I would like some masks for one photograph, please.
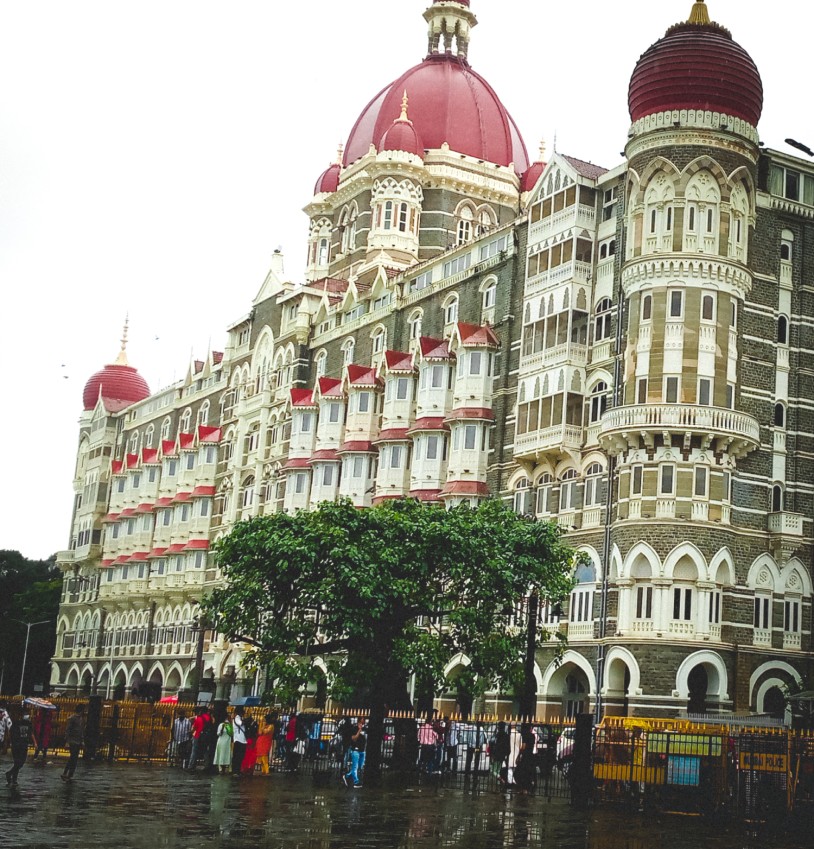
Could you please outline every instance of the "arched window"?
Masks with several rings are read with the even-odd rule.
[[[608,386],[604,381],[600,381],[595,385],[591,391],[589,413],[589,423],[593,424],[599,421],[606,410],[607,402]]]
[[[595,319],[594,340],[596,342],[609,338],[611,334],[612,302],[608,297],[600,300],[596,307]]]
[[[421,310],[417,309],[412,313],[408,319],[409,334],[410,340],[416,340],[421,336],[422,328],[422,321],[423,315]]]
[[[458,321],[458,306],[459,302],[457,294],[453,294],[444,303],[443,308],[445,325],[450,325]]]
[[[131,436],[129,443],[129,453],[134,454],[138,453],[139,445],[139,436],[138,431],[134,431]]]
[[[458,217],[456,243],[458,245],[463,245],[471,241],[473,233],[474,213],[470,206],[466,205],[459,210]]]
[[[532,502],[532,495],[529,478],[521,477],[515,485],[514,498],[514,511],[519,515],[524,515],[531,512]]]
[[[163,421],[161,427],[161,432],[160,436],[162,441],[169,441],[171,433],[172,421],[168,415]]]
[[[715,298],[712,294],[707,294],[702,297],[701,319],[705,321],[714,321],[715,317]]]
[[[383,353],[386,345],[386,330],[382,327],[378,327],[372,332],[371,339],[372,353],[374,357]]]
[[[601,504],[601,482],[603,469],[599,463],[593,463],[585,470],[584,495],[584,507],[591,507]]]
[[[583,563],[578,566],[575,575],[575,581],[576,585],[570,596],[569,611],[569,621],[573,623],[584,622],[591,622],[593,618],[593,597],[595,592],[596,576],[595,567],[590,563]]]
[[[483,297],[482,302],[482,306],[485,311],[494,308],[496,302],[497,282],[492,278],[485,287],[482,292]]]
[[[786,316],[782,315],[777,318],[777,342],[782,345],[788,345],[788,319]]]
[[[783,487],[779,483],[772,486],[771,495],[771,512],[782,512],[784,509],[784,504],[785,500]]]
[[[181,418],[180,429],[181,433],[190,433],[191,429],[192,414],[192,410],[188,407],[183,413]]]
[[[575,469],[569,469],[562,474],[560,478],[560,491],[559,508],[560,512],[566,512],[576,509],[576,486],[578,475]]]
[[[642,322],[649,322],[652,317],[652,296],[649,294],[645,294],[642,299],[642,303],[641,318]]]
[[[327,352],[323,350],[318,353],[315,358],[315,376],[316,380],[325,376],[327,361]]]
[[[354,359],[355,341],[351,336],[342,343],[343,359],[343,365],[347,366],[353,363]]]
[[[553,480],[551,475],[546,473],[541,476],[537,482],[536,505],[536,513],[539,515],[546,515],[550,513],[550,497]]]
[[[209,418],[210,408],[210,403],[207,399],[201,406],[198,411],[197,420],[198,426],[207,426]]]
[[[788,230],[783,230],[781,236],[780,258],[782,262],[790,264],[793,258],[793,250],[794,234]]]
[[[779,428],[786,428],[786,410],[785,405],[781,402],[777,402],[774,407],[774,414],[773,421],[775,426]]]
[[[255,479],[253,476],[249,476],[243,481],[242,498],[241,502],[244,509],[252,507],[254,503],[255,493]]]
[[[481,235],[489,231],[495,227],[496,223],[496,217],[494,211],[489,207],[482,207],[478,212],[477,235]]]

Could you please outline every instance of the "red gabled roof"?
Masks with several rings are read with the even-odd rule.
[[[185,548],[185,543],[177,543],[170,545],[168,549],[167,548],[167,553],[177,553],[181,551]]]
[[[336,450],[332,449],[323,449],[315,452],[310,458],[309,462],[312,463],[322,461],[337,461],[340,459]]]
[[[199,360],[195,360],[194,363],[194,373],[196,374],[201,371],[203,370],[204,365],[204,361]]]
[[[134,516],[136,512],[136,508],[124,508],[119,515],[123,518]]]
[[[219,443],[222,439],[222,429],[218,427],[210,427],[202,425],[198,427],[198,437],[199,443]]]
[[[358,441],[350,441],[343,443],[337,453],[339,454],[350,453],[376,453],[377,450],[371,441],[356,440]]]
[[[487,325],[482,326],[460,322],[457,325],[461,343],[465,347],[498,347],[500,343],[492,328]]]
[[[107,568],[113,565],[115,561],[114,559],[104,559],[101,561],[101,565],[103,568]]]
[[[209,539],[192,539],[184,546],[184,550],[205,550],[209,548],[210,544]]]
[[[293,407],[315,407],[316,403],[313,397],[314,393],[312,389],[292,388],[290,391],[291,402]]]
[[[608,169],[574,157],[563,155],[563,158],[581,175],[590,179],[597,179],[608,171]]]
[[[448,341],[421,336],[419,341],[422,357],[425,359],[434,359],[447,360],[454,356],[450,351]]]
[[[131,562],[147,561],[149,553],[145,551],[140,551],[132,554],[128,559]]]
[[[423,417],[416,420],[416,422],[409,428],[408,433],[424,431],[448,431],[449,427],[445,423],[443,417]]]
[[[320,397],[329,397],[333,398],[338,397],[343,397],[342,381],[336,378],[322,377],[318,381],[318,386]]]
[[[288,470],[309,468],[310,458],[290,458],[282,468],[283,471]]]
[[[160,464],[159,452],[158,449],[148,448],[143,448],[141,454],[141,461],[145,464]]]
[[[410,441],[410,438],[408,434],[408,428],[404,427],[405,428],[388,428],[381,431],[379,435],[374,441],[374,443],[393,441]]]
[[[445,421],[464,420],[480,420],[493,421],[495,418],[493,410],[489,408],[475,407],[470,408],[465,407],[455,409],[446,417]]]
[[[173,501],[173,497],[160,497],[156,503],[156,507],[165,507],[171,505]]]
[[[139,462],[139,458],[138,454],[127,454],[125,458],[126,464],[127,469],[132,469],[137,468]]]
[[[110,512],[100,520],[104,523],[114,522],[118,520],[120,513],[116,512]]]
[[[126,555],[119,555],[113,562],[114,565],[123,564],[127,562],[130,556]]]
[[[446,497],[456,495],[468,495],[481,496],[485,497],[489,495],[489,490],[486,483],[478,481],[449,481],[443,488],[441,497]]]
[[[148,556],[149,558],[153,558],[160,557],[167,551],[167,547],[157,547],[152,549]]]
[[[138,505],[136,509],[136,513],[151,513],[154,508],[154,503],[145,502]]]
[[[179,433],[178,440],[179,445],[182,450],[190,450],[195,448],[195,437],[194,433]]]
[[[412,354],[388,349],[385,353],[385,360],[388,370],[394,372],[412,372],[414,368]]]
[[[376,369],[350,363],[347,367],[348,382],[352,385],[357,386],[375,386],[380,382],[377,376]]]
[[[195,497],[211,496],[215,495],[216,489],[214,485],[198,485],[200,486],[195,486],[192,492],[192,496]]]
[[[189,491],[183,491],[181,492],[177,492],[173,499],[173,503],[180,503],[188,500],[192,497],[192,493]]]
[[[163,457],[169,457],[177,455],[176,443],[172,440],[163,440],[161,444],[161,449]]]
[[[213,351],[212,354],[213,364],[219,364],[223,361],[224,353],[219,351]]]
[[[114,475],[118,475],[123,473],[123,461],[113,460],[111,463],[111,473]]]
[[[322,290],[327,293],[342,294],[347,291],[349,285],[349,281],[344,279],[329,277],[325,277],[308,284],[309,288]]]

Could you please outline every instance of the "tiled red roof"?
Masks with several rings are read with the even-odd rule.
[[[349,383],[356,386],[376,386],[379,382],[375,369],[354,364],[347,365],[347,372]]]
[[[410,490],[409,497],[418,499],[418,500],[426,502],[436,502],[440,501],[441,490],[437,489],[429,489],[425,490]]]
[[[202,371],[204,366],[204,362],[200,360],[195,360],[194,363],[194,373],[196,374],[201,371]]]
[[[136,512],[136,508],[125,508],[120,512],[120,517],[124,518],[134,516]]]
[[[224,353],[219,351],[213,351],[212,354],[213,364],[219,364],[223,361]]]
[[[173,501],[173,497],[160,497],[156,503],[156,507],[165,507],[171,505]]]
[[[307,285],[311,288],[322,290],[328,293],[341,294],[347,291],[350,281],[338,278],[326,277],[313,282]]]
[[[442,497],[461,495],[488,496],[489,490],[486,483],[478,481],[451,481],[446,484],[442,491]]]
[[[408,428],[388,428],[381,431],[379,435],[374,441],[376,443],[395,441],[410,441],[410,438],[408,434]]]
[[[461,343],[465,347],[476,346],[499,347],[499,341],[492,328],[487,325],[482,326],[460,322],[457,325]]]
[[[138,505],[136,509],[137,513],[148,513],[152,512],[154,508],[154,504],[146,502]]]
[[[194,487],[192,493],[192,497],[214,496],[216,489],[214,485],[201,485]]]
[[[318,386],[320,397],[343,397],[342,383],[340,379],[325,377],[321,377],[318,381]]]
[[[340,459],[336,450],[332,449],[323,449],[315,452],[310,458],[310,463],[322,461],[337,461]]]
[[[132,554],[127,561],[134,562],[147,561],[149,553],[145,551],[140,551]]]
[[[176,443],[171,440],[163,440],[161,444],[161,449],[163,457],[169,457],[177,455]]]
[[[113,565],[115,561],[114,559],[105,559],[101,561],[101,565],[103,568],[107,568]]]
[[[447,340],[436,339],[422,336],[419,341],[422,357],[425,359],[433,359],[446,360],[455,355],[450,352]]]
[[[184,546],[184,550],[205,550],[210,547],[210,543],[208,539],[192,539]]]
[[[337,452],[338,454],[351,453],[376,453],[376,449],[373,443],[374,442],[358,440],[359,441],[349,441],[344,443]]]
[[[126,555],[120,555],[113,561],[113,565],[123,564],[127,562],[130,556]]]
[[[402,498],[405,496],[402,494],[398,493],[396,494],[388,494],[375,496],[372,500],[372,503],[375,505],[379,504],[388,500],[392,500]]]
[[[182,492],[177,492],[173,499],[173,503],[179,503],[187,501],[192,497],[191,491],[180,491]]]
[[[167,551],[167,547],[157,547],[153,548],[149,554],[149,558],[153,558],[160,557]]]
[[[108,523],[117,521],[121,513],[115,512],[110,512],[100,520],[104,523]]]
[[[409,428],[408,433],[424,431],[448,431],[449,427],[444,421],[443,417],[423,417],[416,420],[416,422]]]
[[[609,170],[589,162],[584,161],[574,157],[563,155],[563,158],[581,175],[589,179],[597,179]]]
[[[185,543],[177,543],[170,545],[168,549],[167,548],[167,553],[177,553],[183,551],[185,547]]]
[[[493,421],[495,417],[493,410],[486,408],[464,407],[455,409],[447,416],[446,421],[463,420],[469,419]]]
[[[136,454],[127,454],[125,460],[127,469],[133,469],[137,467],[139,462],[139,456]]]
[[[412,355],[408,353],[391,350],[385,351],[385,360],[388,370],[392,372],[412,372],[414,367]]]
[[[123,474],[123,461],[113,460],[111,463],[111,473],[114,475]]]
[[[222,439],[222,429],[218,427],[210,427],[202,425],[198,427],[198,439],[200,443],[219,443]]]
[[[143,448],[141,454],[141,461],[145,464],[160,464],[159,452],[158,449],[148,448]]]
[[[283,470],[288,470],[309,468],[310,458],[290,458],[281,469]]]
[[[178,438],[179,445],[182,450],[190,450],[195,448],[195,437],[194,433],[179,433]]]
[[[313,390],[298,388],[291,388],[290,393],[292,406],[297,407],[315,407],[316,405],[313,397],[314,393]]]

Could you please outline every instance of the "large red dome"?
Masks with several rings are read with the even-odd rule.
[[[702,110],[734,116],[756,127],[762,111],[763,89],[758,69],[749,54],[733,40],[728,30],[713,22],[689,22],[671,27],[662,39],[655,43],[640,57],[632,76],[629,89],[629,112],[634,122],[643,117],[662,112],[682,110]]]
[[[351,131],[344,153],[345,166],[368,154],[371,144],[376,147],[400,113],[403,94],[407,92],[409,99],[409,115],[417,134],[427,149],[438,149],[445,141],[453,151],[503,166],[513,163],[518,173],[523,173],[529,166],[525,145],[515,123],[490,85],[461,58],[451,54],[432,54],[381,91],[365,108]]]
[[[117,411],[146,398],[151,394],[148,385],[135,368],[128,365],[116,364],[109,364],[89,378],[84,388],[83,395],[84,410],[90,410],[94,408],[99,397],[100,386],[103,400],[107,402],[110,409]]]

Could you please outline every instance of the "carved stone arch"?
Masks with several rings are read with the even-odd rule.
[[[698,200],[704,202],[718,202],[729,197],[729,187],[725,171],[716,161],[708,156],[701,156],[685,167],[681,174],[679,185],[682,195],[689,200]],[[700,197],[692,197],[693,187],[702,182],[702,175],[708,175],[712,178],[706,192],[699,191]]]
[[[166,677],[163,663],[159,661],[155,661],[150,669],[147,679],[149,681],[156,681],[156,675],[160,675],[160,681],[162,688],[163,688]]]
[[[599,451],[590,451],[581,461],[581,474],[584,475],[586,469],[595,464],[599,464],[602,468],[604,474],[607,469],[607,460],[606,455]]]
[[[708,572],[706,560],[699,548],[690,542],[683,542],[673,548],[665,558],[663,562],[663,576],[669,579],[673,579],[677,567],[684,561],[690,561],[694,566],[696,570],[696,576],[695,580],[701,580],[705,578]]]
[[[583,672],[589,684],[589,692],[585,695],[590,698],[595,696],[597,689],[595,671],[587,659],[573,649],[565,650],[561,659],[553,661],[543,670],[540,691],[547,696],[559,696],[561,692],[561,686],[557,689],[560,679],[564,679],[568,666],[573,665]],[[556,689],[551,693],[552,683]]]
[[[716,701],[725,701],[729,698],[728,687],[728,674],[725,663],[718,653],[710,650],[701,650],[689,655],[680,665],[676,675],[676,697],[683,700],[689,699],[690,688],[689,681],[690,674],[694,668],[700,665],[704,666],[707,673],[707,696]]]
[[[167,670],[167,673],[163,683],[166,689],[175,690],[179,689],[183,686],[185,675],[183,668],[179,662],[175,660]]]
[[[132,667],[129,672],[129,677],[127,682],[128,686],[132,687],[141,682],[144,678],[144,665],[138,660]]]
[[[718,550],[709,563],[708,574],[708,580],[719,584],[722,586],[735,586],[737,583],[737,577],[734,563],[734,559],[728,548],[725,547]],[[719,578],[725,578],[725,580],[719,580]]]
[[[591,372],[591,376],[586,385],[586,393],[590,394],[599,383],[604,382],[609,388],[612,383],[612,378],[610,373],[604,369],[599,369]]]
[[[604,666],[604,679],[602,683],[602,691],[605,696],[621,696],[625,695],[624,679],[619,680],[617,664],[622,664],[627,668],[629,675],[629,681],[627,687],[627,696],[640,696],[644,693],[641,688],[641,673],[638,661],[630,650],[621,646],[613,646],[607,654]]]
[[[125,662],[119,662],[118,666],[115,667],[114,673],[112,679],[112,683],[114,687],[121,676],[124,685],[128,685],[129,673],[127,665]],[[135,665],[139,667],[139,664]]]
[[[623,559],[618,544],[614,543],[612,547],[611,552],[609,575],[610,580],[614,581],[619,579],[621,575],[623,566]]]
[[[633,546],[628,552],[624,559],[620,575],[620,577],[626,578],[633,577],[633,570],[640,558],[646,562],[650,569],[651,577],[660,577],[663,573],[663,569],[661,561],[655,550],[647,542],[641,541]]]
[[[662,156],[658,156],[652,160],[637,179],[636,193],[630,195],[630,199],[631,205],[640,205],[644,203],[644,198],[649,186],[656,174],[663,173],[676,184],[680,175],[680,171],[674,163]]]
[[[781,660],[771,660],[765,662],[756,668],[750,676],[749,691],[750,704],[754,704],[756,689],[760,684],[765,675],[773,673],[775,675],[781,672],[788,676],[785,683],[789,683],[793,680],[798,686],[802,686],[803,680],[800,674],[795,668],[785,661]]]
[[[592,546],[587,544],[583,544],[576,547],[576,551],[577,555],[586,555],[590,561],[593,567],[597,581],[601,579],[602,569],[602,562],[598,551]]]
[[[513,491],[521,480],[526,479],[530,480],[531,477],[526,469],[519,468],[512,473],[508,479],[507,484],[507,488],[511,491]]]
[[[798,594],[808,597],[812,595],[812,583],[810,575],[808,571],[798,557],[793,557],[784,566],[781,575],[781,581],[779,585],[787,592]]]
[[[773,592],[778,590],[781,586],[781,576],[775,560],[772,556],[765,552],[756,558],[750,567],[747,577],[747,586],[751,589],[760,589],[769,590]]]
[[[456,653],[447,663],[444,669],[444,679],[455,669],[460,666],[467,667],[471,665],[471,659],[466,655],[462,653]]]
[[[555,475],[554,473],[555,480],[559,481],[566,472],[573,470],[579,475],[579,470],[571,458],[566,458],[559,461],[555,467]]]
[[[555,477],[554,470],[550,463],[546,460],[536,466],[531,476],[532,484],[535,488],[540,485],[542,476],[548,475],[551,479],[551,483],[553,483]]]
[[[81,681],[79,665],[75,663],[69,667],[65,680],[65,685],[74,688],[78,687]]]

